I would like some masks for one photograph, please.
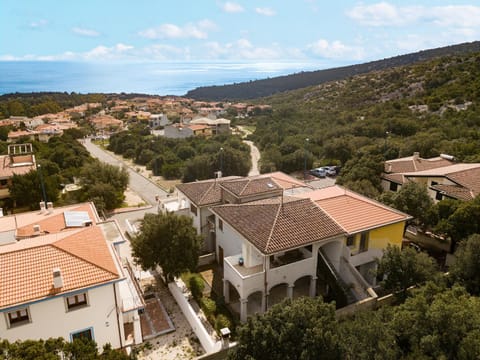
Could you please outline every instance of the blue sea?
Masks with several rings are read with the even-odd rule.
[[[320,69],[321,64],[305,63],[244,63],[222,62],[128,63],[102,63],[42,61],[0,61],[0,94],[19,92],[31,92],[52,91],[86,93],[98,92],[105,93],[140,93],[162,95],[184,95],[190,90],[203,86],[220,85],[236,83]]]

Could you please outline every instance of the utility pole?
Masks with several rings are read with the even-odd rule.
[[[309,138],[307,138],[305,139],[304,154],[304,180],[306,180],[307,172],[307,146],[309,142]]]
[[[47,199],[44,182],[43,179],[41,168],[41,165],[39,164],[38,163],[37,168],[38,172],[41,186],[43,195],[43,199],[45,206],[45,210],[47,207]]]

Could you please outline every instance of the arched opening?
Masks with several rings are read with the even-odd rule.
[[[299,297],[306,296],[307,298],[310,294],[310,290],[311,276],[303,276],[295,281],[293,291],[293,298],[295,299]]]
[[[268,301],[268,306],[269,308],[274,305],[281,302],[282,301],[287,297],[288,284],[284,283],[280,284],[278,284],[271,288],[269,292]]]
[[[224,293],[226,304],[230,309],[232,312],[240,314],[240,297],[239,293],[235,287],[230,281],[226,280],[224,280]],[[225,287],[228,287],[228,295],[225,295]]]
[[[260,314],[263,313],[262,305],[262,301],[263,295],[262,291],[256,291],[248,296],[247,299],[248,300],[247,307],[247,313],[249,316],[258,313]]]

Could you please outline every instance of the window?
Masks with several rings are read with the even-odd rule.
[[[436,194],[435,199],[439,201],[443,199],[443,196],[441,192],[436,192]]]
[[[355,245],[355,237],[353,236],[348,236],[346,241],[346,245],[349,247],[354,247]]]
[[[67,309],[70,310],[75,309],[81,307],[87,306],[87,297],[86,293],[80,293],[82,294],[78,294],[66,297]]]
[[[7,313],[9,327],[12,327],[22,325],[30,322],[29,311],[28,313],[28,308],[23,308],[13,311]]]
[[[8,184],[8,180],[7,179],[3,179],[1,180],[0,181],[0,186],[6,186]]]
[[[193,213],[196,217],[197,215],[197,208],[194,204],[190,204],[190,209],[191,213]]]
[[[94,340],[93,335],[93,330],[92,328],[88,328],[88,329],[83,330],[73,333],[71,333],[71,341],[73,341],[76,339],[85,339]]]
[[[431,186],[434,186],[438,184],[439,183],[435,181],[431,181]]]
[[[218,219],[218,225],[219,229],[223,231],[223,221],[220,219]]]
[[[389,186],[390,191],[396,192],[398,188],[398,184],[393,182],[390,182],[390,188]]]
[[[359,252],[364,252],[368,250],[368,246],[369,234],[368,232],[365,232],[361,234],[359,250]]]

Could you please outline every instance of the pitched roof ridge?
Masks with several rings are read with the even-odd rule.
[[[243,188],[240,190],[239,195],[243,195],[244,192],[250,184],[252,180],[252,179],[247,178],[246,180],[247,180]]]
[[[198,203],[199,204],[201,203],[204,198],[208,195],[214,186],[216,186],[216,181],[214,181],[214,183],[213,181],[205,192],[203,192],[202,196],[199,198]]]
[[[330,219],[342,229],[345,233],[349,234],[349,233],[345,227],[343,226],[337,221],[318,203],[320,201],[314,201],[308,198],[306,199],[308,199],[316,206]]]
[[[63,248],[59,246],[56,246],[55,243],[51,243],[46,246],[52,247],[67,254],[93,266],[98,268],[115,276],[116,277],[120,276],[120,274],[113,273],[112,271],[105,268],[105,267],[95,263],[80,256]]]
[[[76,251],[64,247],[59,244],[62,240],[62,244],[66,240],[70,240],[68,236],[64,238],[60,239],[49,244],[49,246],[53,246],[58,249],[68,254],[99,268],[112,274],[116,276],[120,276],[120,274],[115,273],[106,267],[97,263],[95,263],[89,259],[87,259],[84,257],[77,254]],[[112,257],[112,253],[108,247],[109,245],[105,243],[105,246],[107,246],[107,250],[110,256],[111,257]],[[95,227],[92,229],[96,229]],[[97,229],[101,231],[99,228]],[[112,261],[114,262],[113,258]],[[104,238],[103,241],[105,241]],[[79,233],[74,233],[77,234]],[[103,238],[103,233],[102,236]]]
[[[270,242],[272,238],[273,233],[276,225],[284,206],[283,202],[276,204],[278,207],[276,215],[271,227],[270,232],[265,245],[264,250],[264,251],[269,248]]]
[[[347,189],[346,188],[346,193],[345,195],[361,201],[372,204],[372,205],[385,210],[397,213],[397,214],[408,217],[412,217],[411,216],[392,207],[390,207],[378,201],[364,196],[353,192]],[[348,192],[349,195],[347,195],[346,195]]]

